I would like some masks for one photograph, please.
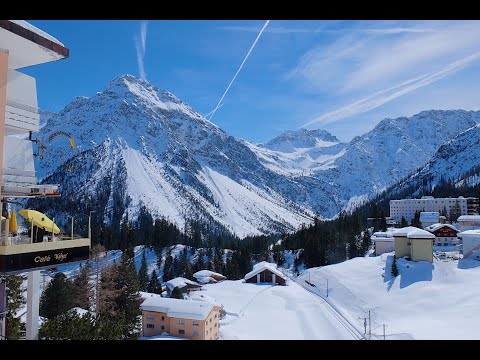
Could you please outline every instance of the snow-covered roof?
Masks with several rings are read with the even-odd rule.
[[[436,223],[426,227],[425,230],[432,232],[433,232],[443,227],[448,227],[456,231],[458,231],[458,229],[454,226],[450,224]]]
[[[141,305],[142,310],[146,311],[161,312],[166,313],[170,317],[198,320],[205,320],[213,309],[213,305],[206,301],[184,300],[171,298],[153,297],[148,297]]]
[[[395,240],[393,236],[391,237],[371,237],[371,240],[375,242],[394,242],[394,240]]]
[[[459,217],[458,216],[457,222],[460,221],[480,221],[480,215],[463,215]]]
[[[280,272],[277,268],[276,264],[267,262],[265,261],[261,261],[263,262],[258,263],[253,266],[253,270],[245,275],[243,279],[248,279],[265,270],[268,270],[286,280],[286,279],[285,275]]]
[[[379,238],[386,237],[390,237],[394,236],[391,234],[394,232],[375,232],[372,234],[372,238],[374,237]]]
[[[181,277],[177,277],[166,282],[166,285],[170,291],[177,287],[180,288],[182,288],[188,285],[188,284],[193,285],[200,286],[200,284],[194,281]]]
[[[159,294],[144,292],[140,291],[139,293],[142,299],[144,300],[150,297],[161,297],[161,295]]]
[[[218,281],[213,278],[208,276],[198,277],[197,279],[200,284],[206,284],[212,282],[210,283],[215,283]]]
[[[16,24],[41,36],[49,40],[62,46],[64,46],[64,44],[54,37],[38,28],[24,20],[10,20],[11,22]]]
[[[189,299],[191,300],[198,301],[205,301],[215,306],[223,306],[222,304],[218,302],[215,298],[198,292],[193,292],[189,295]]]
[[[414,227],[410,226],[407,227],[401,228],[393,232],[393,236],[420,239],[433,239],[436,237],[428,231]]]
[[[202,277],[213,277],[211,276],[225,277],[225,276],[219,273],[208,270],[200,270],[193,274],[193,275],[197,280]]]
[[[73,312],[74,312],[81,317],[88,313],[89,313],[89,311],[79,307],[75,307],[73,308],[68,311]]]
[[[421,212],[420,215],[420,221],[423,222],[438,222],[439,216],[440,216],[439,212]]]
[[[480,235],[480,229],[470,229],[472,230],[468,230],[458,233],[459,238],[460,237],[466,235],[478,235],[476,236]]]

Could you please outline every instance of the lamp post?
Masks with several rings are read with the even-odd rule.
[[[80,216],[84,216],[88,217],[88,237],[91,241],[91,214],[96,212],[94,211],[90,211],[88,215],[81,213],[71,216],[71,238],[73,241],[74,235],[74,218]]]

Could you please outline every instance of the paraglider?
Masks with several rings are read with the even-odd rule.
[[[77,147],[73,138],[69,133],[62,131],[57,131],[53,133],[48,137],[48,139],[49,143],[53,141],[58,135],[62,135],[68,138],[70,144],[70,148],[73,150]],[[40,142],[43,140],[43,136],[39,136],[36,140],[31,140],[38,144],[38,150],[36,154],[33,154],[38,157],[39,160],[43,160],[44,156],[40,153],[43,152],[47,149],[47,146]],[[73,170],[73,166],[66,166],[66,170],[67,172],[71,172]]]

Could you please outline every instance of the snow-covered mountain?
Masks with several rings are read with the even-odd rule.
[[[104,212],[107,222],[111,217],[116,205],[123,202],[133,216],[141,202],[155,215],[167,217],[182,229],[186,219],[201,219],[218,223],[240,236],[296,229],[301,224],[311,222],[313,213],[291,201],[284,193],[301,191],[299,184],[265,168],[249,148],[204,118],[189,106],[167,91],[161,90],[144,81],[129,75],[123,75],[113,79],[103,91],[90,98],[78,97],[59,113],[51,117],[38,135],[46,138],[55,131],[62,130],[72,135],[78,145],[75,150],[70,150],[68,141],[58,136],[46,147],[43,160],[37,161],[38,177],[61,183],[63,196],[79,197],[100,192],[109,196]],[[73,166],[73,171],[67,173],[66,166]]]
[[[68,140],[59,136],[47,143],[43,161],[37,160],[37,176],[50,183],[61,183],[63,197],[75,199],[97,196],[95,201],[102,207],[106,221],[123,216],[123,209],[134,218],[140,204],[144,204],[155,216],[167,217],[182,229],[187,218],[216,223],[241,236],[278,231],[289,231],[311,221],[315,214],[331,218],[343,209],[351,209],[428,162],[441,145],[477,123],[480,118],[480,112],[454,111],[425,111],[409,118],[385,119],[369,132],[353,139],[350,143],[343,143],[327,131],[302,129],[287,132],[264,144],[256,144],[232,137],[173,95],[131,75],[123,75],[113,79],[104,90],[89,98],[77,97],[58,114],[52,114],[38,135],[46,139],[54,132],[60,130],[70,133],[78,146],[71,151]],[[71,173],[65,170],[73,166]]]
[[[461,133],[441,146],[428,163],[412,175],[403,179],[390,190],[388,195],[392,195],[405,191],[414,190],[409,196],[417,196],[422,191],[431,190],[442,180],[452,180],[456,186],[460,186],[464,185],[473,186],[480,183],[480,161],[479,157],[480,141],[480,123]]]

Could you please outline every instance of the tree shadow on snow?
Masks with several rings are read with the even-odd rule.
[[[415,283],[423,281],[431,281],[433,277],[434,264],[426,261],[418,261],[418,262],[406,260],[405,258],[397,258],[397,264],[400,280],[400,289],[407,287]],[[393,260],[393,255],[389,255],[386,261],[385,266],[384,282],[388,282],[387,290],[389,292],[395,281],[395,277],[391,273],[391,267]]]

